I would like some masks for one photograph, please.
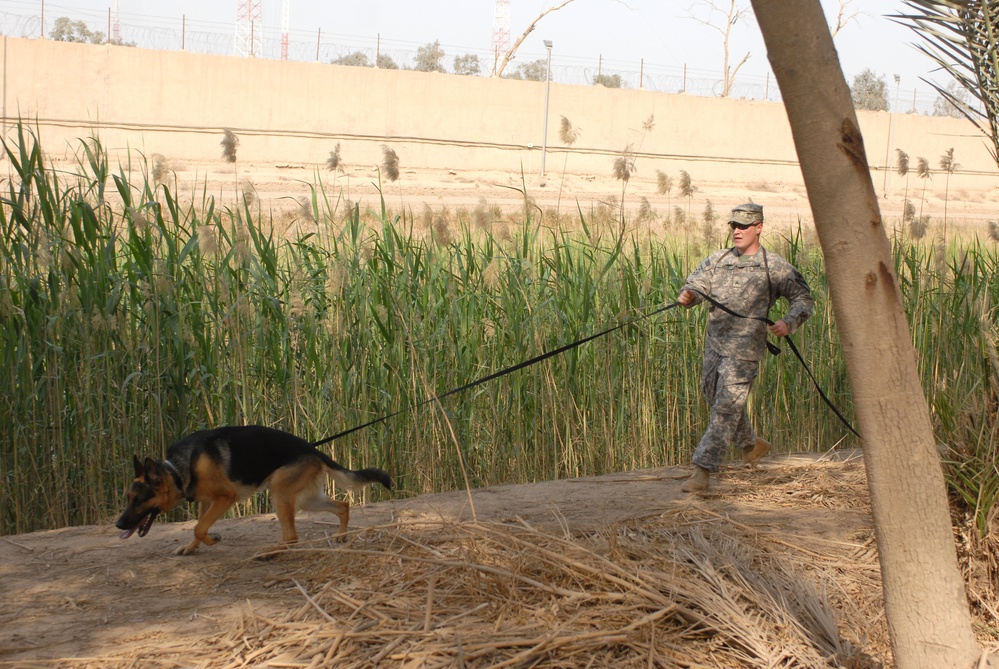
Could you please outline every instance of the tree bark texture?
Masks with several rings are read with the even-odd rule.
[[[862,441],[883,582],[885,607],[894,658],[898,669],[971,668],[981,655],[973,633],[964,584],[958,567],[944,480],[893,263],[890,242],[883,225],[852,100],[819,0],[752,0],[784,102],[824,256],[835,317],[839,328]]]

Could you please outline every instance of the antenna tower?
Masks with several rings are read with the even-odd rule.
[[[262,22],[261,0],[237,0],[237,13],[234,46],[236,55],[255,57],[259,54],[261,38]]]
[[[492,51],[494,60],[492,70],[495,73],[499,61],[510,47],[510,0],[495,0],[494,13],[492,31]]]
[[[281,60],[288,61],[289,32],[290,16],[290,0],[283,0],[282,15],[281,51]]]
[[[114,0],[112,12],[112,42],[116,44],[121,44],[119,16],[119,0]]]

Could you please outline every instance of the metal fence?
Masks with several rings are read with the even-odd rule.
[[[253,31],[251,41],[238,41],[234,24],[188,20],[185,16],[166,18],[123,13],[119,14],[117,40],[141,48],[164,50],[184,50],[195,53],[222,55],[241,55],[247,51],[255,58],[280,59],[282,52],[282,38],[279,30],[265,26]],[[689,66],[683,63],[665,64],[642,60],[638,62],[614,60],[612,56],[580,57],[553,53],[551,64],[551,81],[569,84],[590,85],[597,75],[619,79],[622,87],[701,96],[719,96],[724,89],[718,72]],[[418,50],[428,44],[391,38],[381,35],[351,35],[327,32],[318,27],[315,32],[289,31],[286,56],[292,61],[330,63],[360,53],[372,67],[382,57],[403,70],[416,68]],[[57,17],[64,16],[84,22],[90,31],[103,33],[106,40],[114,35],[110,14],[41,3],[37,0],[8,0],[6,9],[0,8],[0,35],[28,38],[47,37]],[[728,96],[739,99],[781,101],[780,91],[772,77],[738,74]],[[478,64],[478,76],[490,76],[496,56],[486,49],[439,43],[441,70],[453,73],[455,57],[475,56],[469,60]],[[932,115],[936,96],[910,89],[898,89],[890,101],[894,112]],[[512,75],[519,65],[546,60],[547,54],[522,51],[506,68],[504,76]],[[43,31],[41,9],[46,6]]]

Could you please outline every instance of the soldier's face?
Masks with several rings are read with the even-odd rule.
[[[739,224],[731,224],[734,247],[741,253],[747,254],[754,254],[759,247],[759,240],[762,230],[762,223],[757,223],[747,226]]]

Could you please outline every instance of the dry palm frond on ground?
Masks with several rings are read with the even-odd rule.
[[[826,593],[819,584],[833,580],[822,565],[807,570],[777,552],[764,536],[725,521],[717,515],[694,507],[637,521],[579,538],[546,534],[522,522],[409,525],[397,525],[361,531],[345,546],[306,549],[292,559],[302,559],[300,576],[286,585],[300,592],[303,604],[280,620],[267,619],[247,606],[242,625],[217,642],[210,654],[233,659],[226,667],[258,666],[266,662],[300,666],[373,667],[386,660],[394,666],[447,667],[522,667],[653,666],[798,667],[841,666],[856,668],[881,666],[841,637],[837,620],[846,612],[866,609],[847,603],[839,613],[832,598],[848,599],[846,592]]]

